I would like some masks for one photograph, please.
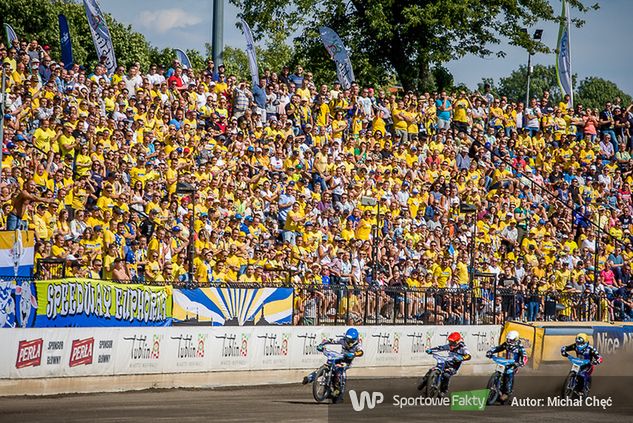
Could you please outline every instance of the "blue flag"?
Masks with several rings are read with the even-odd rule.
[[[191,62],[190,61],[187,55],[183,50],[179,49],[174,49],[176,56],[177,60],[179,61],[181,65],[189,69],[192,68]]]
[[[72,68],[73,64],[72,46],[70,34],[68,25],[66,17],[62,13],[58,17],[59,21],[60,39],[62,59],[64,66],[67,70]]]
[[[5,28],[7,36],[9,46],[12,46],[14,41],[18,39],[17,35],[14,29],[7,23],[5,23]]]

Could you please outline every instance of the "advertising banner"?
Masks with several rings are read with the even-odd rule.
[[[37,292],[38,304],[34,327],[66,327],[111,326],[170,326],[172,321],[171,315],[172,303],[171,286],[152,286],[137,284],[123,284],[98,280],[71,278],[72,279],[39,281],[37,285]]]
[[[206,322],[214,326],[282,325],[290,325],[292,321],[292,308],[293,288],[259,288],[255,289],[233,288],[197,288],[195,289],[173,289],[173,313],[174,321],[179,322],[191,321],[196,322]]]
[[[600,354],[607,355],[624,352],[630,354],[633,352],[633,326],[624,326],[620,327],[608,326],[597,326],[593,328],[593,345],[596,347]]]
[[[325,362],[325,357],[315,349],[325,339],[338,340],[347,328],[319,326],[293,327],[289,326],[275,327],[208,327],[144,327],[55,328],[7,329],[0,332],[0,354],[6,359],[0,361],[0,378],[27,378],[176,373],[274,369],[316,369]],[[489,363],[484,352],[496,344],[500,330],[500,326],[459,326],[450,328],[441,326],[382,326],[359,328],[364,356],[354,360],[354,367],[425,366],[434,364],[432,357],[424,353],[427,348],[444,344],[449,331],[457,330],[461,333],[473,357],[470,364]]]

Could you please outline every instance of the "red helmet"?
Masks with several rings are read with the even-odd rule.
[[[449,345],[450,348],[452,349],[457,347],[462,343],[463,339],[460,333],[458,332],[454,332],[450,334],[449,334],[447,338]]]

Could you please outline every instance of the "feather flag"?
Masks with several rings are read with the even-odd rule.
[[[87,18],[99,61],[104,60],[108,73],[112,74],[116,70],[117,64],[111,36],[104,16],[95,0],[84,0],[84,5]]]
[[[183,50],[179,49],[174,49],[175,54],[177,59],[180,63],[180,64],[188,69],[192,68],[191,62],[190,61],[187,55]]]
[[[59,23],[60,37],[60,41],[62,57],[62,61],[66,69],[71,69],[73,65],[72,44],[67,20],[64,14],[60,14],[58,17]]]
[[[5,30],[7,35],[8,43],[9,46],[13,45],[13,42],[18,39],[17,35],[14,29],[7,23],[5,23]]]
[[[559,32],[557,48],[556,65],[557,77],[559,85],[563,94],[570,94],[571,102],[573,105],[573,91],[572,78],[571,61],[570,38],[571,19],[569,13],[568,5],[565,0],[563,0],[562,3],[561,22]]]
[[[244,20],[240,20],[242,27],[243,32],[246,39],[246,52],[248,57],[249,63],[249,67],[251,74],[251,78],[253,87],[259,84],[259,75],[253,36],[252,32],[248,24]]]
[[[337,33],[328,27],[321,27],[319,31],[323,44],[333,60],[335,61],[337,74],[338,79],[344,89],[348,89],[354,80],[354,75],[348,51]]]

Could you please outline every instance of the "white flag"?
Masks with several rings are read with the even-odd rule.
[[[257,61],[253,35],[251,30],[247,23],[242,19],[240,21],[242,25],[242,29],[246,39],[246,51],[248,58],[249,62],[249,66],[251,74],[252,86],[254,87],[259,84],[259,77]]]
[[[110,75],[116,70],[117,64],[114,50],[110,33],[107,26],[104,16],[95,0],[84,0],[84,4],[85,10],[99,62],[105,59],[105,64]]]

